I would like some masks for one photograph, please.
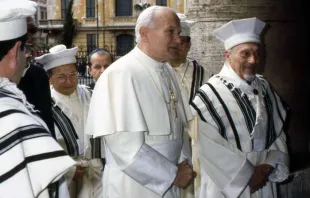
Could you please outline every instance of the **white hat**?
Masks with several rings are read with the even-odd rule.
[[[26,34],[27,32],[27,23],[26,18],[35,14],[36,13],[37,3],[27,0],[0,0],[0,41],[4,41],[14,39],[22,36]]]
[[[50,53],[42,55],[42,56],[35,58],[35,60],[39,62],[41,64],[43,64],[44,69],[47,71],[56,67],[57,67],[68,64],[76,63],[76,54],[78,51],[78,47],[70,48],[72,49],[67,49],[66,46],[61,44],[62,45],[57,45],[53,47],[49,50]]]
[[[219,28],[215,30],[215,32],[217,39],[218,39],[224,43],[225,49],[226,50],[230,49],[235,46],[243,43],[247,43],[252,42],[260,44],[260,38],[259,36],[263,29],[265,25],[265,23],[255,17],[254,18],[250,18],[237,20],[233,20],[228,23],[225,24]]]
[[[184,14],[180,13],[177,13],[178,16],[180,20],[181,26],[181,31],[180,36],[190,36],[190,27],[194,25],[196,22],[191,20],[187,20],[187,18]]]

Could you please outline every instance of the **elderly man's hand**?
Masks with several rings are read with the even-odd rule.
[[[177,174],[173,183],[175,185],[181,188],[185,188],[189,185],[193,183],[194,179],[196,176],[197,175],[195,171],[193,171],[192,167],[188,164],[188,160],[185,160],[178,165],[178,169]]]
[[[252,176],[249,181],[249,185],[250,187],[251,193],[253,193],[261,188],[269,181],[268,178],[269,176],[272,172],[274,168],[271,165],[267,164],[262,164],[255,167]]]

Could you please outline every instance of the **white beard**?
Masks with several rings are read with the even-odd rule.
[[[255,79],[255,75],[250,75],[244,74],[244,79],[249,82],[251,82]]]

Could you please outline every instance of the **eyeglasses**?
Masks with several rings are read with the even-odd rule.
[[[76,72],[78,71],[72,72],[68,74],[59,74],[51,77],[54,78],[60,82],[64,82],[68,79],[72,80],[76,78],[78,74],[78,72]]]

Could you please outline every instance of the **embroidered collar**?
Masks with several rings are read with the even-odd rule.
[[[234,87],[235,88],[239,88],[241,92],[247,95],[252,98],[253,96],[258,94],[261,95],[265,95],[265,91],[263,89],[262,83],[258,77],[258,75],[257,75],[250,85],[244,80],[242,79],[236,74],[228,63],[225,63],[220,73],[215,76],[221,78],[225,80],[229,83],[232,83]]]

